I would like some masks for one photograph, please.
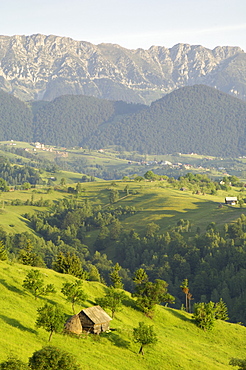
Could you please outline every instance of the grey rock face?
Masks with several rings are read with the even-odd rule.
[[[74,40],[70,38],[37,34],[30,36],[0,36],[0,88],[14,95],[22,100],[51,100],[61,95],[70,94],[83,94],[113,100],[123,100],[128,102],[143,103],[147,104],[180,87],[197,84],[204,84],[246,100],[246,54],[238,47],[217,47],[212,50],[199,46],[194,46],[186,44],[178,44],[169,49],[161,46],[153,46],[147,50],[140,49],[130,50],[114,44],[106,44],[94,45],[88,42]]]

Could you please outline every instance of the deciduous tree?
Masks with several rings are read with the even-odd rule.
[[[105,296],[102,298],[100,298],[96,299],[96,303],[100,305],[100,306],[104,308],[108,308],[111,310],[111,314],[112,318],[114,318],[114,314],[119,310],[122,305],[122,301],[125,297],[126,299],[126,294],[124,292],[117,289],[113,287],[108,287],[110,288],[107,288]]]
[[[81,370],[81,368],[78,364],[73,356],[67,352],[61,349],[51,346],[47,346],[33,353],[29,360],[29,367],[33,370],[46,370],[44,369],[51,370]]]
[[[27,364],[26,364],[20,360],[17,357],[13,356],[12,356],[7,359],[7,360],[0,364],[0,370],[30,370]]]
[[[238,370],[246,370],[246,359],[244,359],[232,358],[229,363],[229,365],[236,366],[238,366]]]
[[[215,320],[215,313],[214,302],[209,301],[211,302],[207,303],[201,302],[200,303],[196,303],[194,306],[194,316],[193,314],[196,323],[198,327],[202,328],[204,330],[210,330],[213,328]]]
[[[38,312],[36,323],[37,328],[43,328],[48,332],[50,333],[49,337],[49,341],[50,341],[52,336],[55,331],[56,333],[61,331],[64,325],[65,317],[61,309],[58,305],[52,305],[47,303],[42,307],[38,308],[37,312]]]
[[[144,346],[152,344],[155,344],[157,341],[157,337],[154,331],[153,326],[146,325],[142,322],[139,322],[139,326],[138,327],[133,329],[133,334],[135,342],[136,342],[140,343],[141,347],[140,346],[139,355],[140,353],[143,355],[144,355],[144,351],[143,350]]]
[[[87,295],[85,293],[82,289],[83,282],[80,280],[78,280],[74,283],[64,283],[62,288],[61,291],[66,297],[67,301],[71,303],[72,303],[72,308],[74,314],[75,312],[74,306],[76,304],[74,303],[81,304],[87,299]]]
[[[35,270],[31,269],[27,274],[23,282],[23,288],[30,292],[30,293],[34,295],[35,299],[40,296],[45,295],[56,292],[55,288],[53,284],[44,285],[44,281],[41,274],[39,270]]]
[[[156,304],[167,303],[174,303],[175,299],[172,295],[168,293],[167,289],[168,285],[166,281],[158,279],[156,279],[154,283],[147,281],[140,284],[136,286],[133,296],[137,298],[136,304],[148,315],[152,313],[154,308]]]

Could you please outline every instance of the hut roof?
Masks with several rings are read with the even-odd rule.
[[[225,200],[228,201],[237,201],[237,197],[226,197]]]
[[[96,306],[90,307],[82,310],[81,313],[84,313],[94,324],[98,324],[110,321],[112,318],[98,305]]]
[[[69,332],[77,334],[81,334],[82,332],[82,327],[81,322],[79,316],[80,315],[74,315],[68,319],[65,325],[64,330]]]

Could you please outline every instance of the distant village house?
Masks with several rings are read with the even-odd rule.
[[[226,197],[225,200],[225,204],[234,205],[236,205],[238,200],[237,201],[237,197]]]

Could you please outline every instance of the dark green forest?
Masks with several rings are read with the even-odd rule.
[[[43,183],[42,179],[38,170],[26,165],[24,166],[15,165],[11,165],[5,158],[1,157],[0,158],[0,179],[4,181],[12,186],[20,185],[26,182],[30,183],[31,185],[42,184],[44,184]]]
[[[130,104],[103,100],[94,97],[69,95],[60,97],[51,102],[42,102],[24,103],[2,91],[0,95],[0,140],[38,141],[47,144],[65,147],[81,146],[87,148],[99,149],[114,145],[120,150],[137,151],[142,154],[164,154],[177,152],[186,153],[194,152],[200,154],[224,157],[235,157],[245,155],[246,145],[245,129],[246,119],[246,103],[212,88],[202,85],[197,85],[179,89],[152,103],[150,107],[137,104]]]
[[[38,110],[35,103],[34,116],[34,140],[53,145],[69,147],[78,146],[87,146],[87,138],[94,135],[95,130],[103,123],[106,122],[119,115],[128,114],[139,109],[143,106],[134,104],[129,104],[122,102],[114,102],[92,97],[71,95],[69,96],[62,96],[47,104],[43,105]]]
[[[8,140],[31,141],[33,138],[33,115],[30,108],[27,104],[16,98],[12,95],[7,94],[0,89],[0,140]]]
[[[119,119],[115,119],[109,124],[101,125],[96,133],[97,139],[93,138],[89,139],[89,145],[103,147],[113,144],[130,151],[134,150],[143,153],[159,154],[179,152],[186,153],[210,154],[215,156],[232,157],[245,154],[245,135],[246,113],[246,104],[240,100],[203,85],[194,85],[196,86],[182,88],[171,93],[138,112],[132,115]]]

